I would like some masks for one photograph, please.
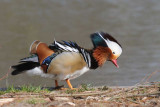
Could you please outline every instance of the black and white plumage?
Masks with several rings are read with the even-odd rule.
[[[71,42],[67,42],[65,41],[61,42],[53,41],[55,42],[48,46],[48,47],[54,51],[55,51],[53,55],[51,56],[55,55],[54,56],[53,58],[60,54],[64,53],[65,52],[73,52],[78,53],[82,55],[87,65],[87,68],[91,68],[90,69],[94,68],[94,69],[98,67],[98,62],[97,64],[95,60],[92,56],[91,58],[92,51],[87,50],[83,48],[82,48],[79,46],[74,42],[70,41]],[[29,57],[27,57],[20,60],[20,64],[13,66],[11,67],[14,69],[15,69],[12,73],[12,75],[16,75],[22,72],[21,71],[25,72],[24,71],[33,69],[37,67],[40,67],[39,58],[38,60],[38,56],[37,54],[33,54]],[[44,60],[42,64],[46,64],[48,67],[48,63],[44,63],[46,62]],[[92,67],[92,62],[94,62],[94,64]],[[46,76],[42,75],[44,76],[42,77],[48,77]],[[52,60],[51,58],[49,62]],[[37,73],[38,75],[41,73]],[[32,75],[31,72],[30,74]],[[46,70],[45,72],[47,72]],[[34,74],[36,74],[35,72]],[[51,75],[50,77],[52,77]],[[47,61],[47,58],[46,59]]]
[[[54,43],[48,46],[52,49],[54,49],[51,47],[54,47],[55,49],[55,47],[59,50],[69,52],[74,52],[82,54],[83,57],[89,68],[91,67],[91,55],[90,54],[92,53],[87,50],[83,48],[82,48],[76,44],[76,43],[71,41],[69,42],[63,41],[63,43],[61,42],[54,41]]]

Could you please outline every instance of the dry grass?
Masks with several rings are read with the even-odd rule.
[[[143,78],[141,82],[133,86],[123,87],[109,87],[105,86],[101,87],[91,87],[90,85],[86,85],[84,84],[75,90],[69,90],[71,89],[63,90],[43,91],[39,90],[41,89],[40,87],[36,88],[31,87],[29,88],[24,86],[23,91],[18,91],[14,91],[14,88],[10,88],[13,90],[7,93],[3,93],[3,95],[0,95],[0,101],[6,99],[12,98],[12,102],[5,103],[1,106],[7,107],[10,106],[10,107],[14,106],[21,107],[21,106],[26,107],[37,107],[41,106],[50,107],[56,106],[61,107],[69,106],[70,107],[76,106],[77,107],[120,107],[128,106],[137,107],[155,107],[155,106],[159,107],[160,105],[160,82],[148,82],[151,77],[159,71],[155,71],[149,75],[144,78]],[[25,90],[30,90],[28,91],[24,91]]]
[[[147,83],[142,85],[138,85],[129,87],[105,87],[107,86],[94,88],[92,87],[80,87],[76,90],[54,90],[49,93],[44,93],[46,92],[41,93],[27,92],[19,92],[7,93],[3,95],[0,96],[1,99],[8,98],[15,98],[15,100],[11,103],[10,103],[5,106],[9,106],[14,104],[14,106],[17,105],[25,106],[27,102],[27,106],[30,105],[38,106],[40,103],[43,105],[50,107],[54,105],[55,106],[79,106],[77,107],[84,106],[95,106],[99,107],[99,104],[101,107],[110,106],[156,106],[160,106],[160,97],[159,99],[160,93],[160,82],[150,82],[152,83]],[[41,103],[42,100],[49,99],[45,101],[46,102]],[[37,99],[41,99],[41,101],[37,100]],[[82,90],[84,91],[79,91]]]

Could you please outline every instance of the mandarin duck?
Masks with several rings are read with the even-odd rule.
[[[13,70],[11,74],[16,75],[25,72],[32,75],[39,75],[43,77],[47,77],[52,78],[55,80],[55,86],[59,88],[58,81],[61,80],[65,80],[67,83],[70,89],[73,89],[72,84],[71,86],[70,80],[78,77],[86,72],[91,69],[95,69],[103,65],[106,61],[110,61],[117,67],[119,67],[117,63],[117,58],[121,55],[122,51],[122,47],[121,46],[117,41],[117,40],[107,33],[101,32],[97,32],[92,34],[91,33],[90,37],[94,46],[93,49],[85,49],[81,47],[74,42],[67,42],[65,41],[59,42],[55,40],[52,44],[48,46],[47,44],[36,40],[31,44],[30,49],[30,57],[28,57],[21,59],[19,64],[12,66]]]

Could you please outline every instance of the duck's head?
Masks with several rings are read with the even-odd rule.
[[[104,64],[106,60],[110,61],[117,67],[119,67],[117,63],[117,60],[119,56],[120,56],[122,52],[122,48],[120,44],[118,43],[116,39],[115,39],[110,35],[107,33],[101,32],[98,32],[91,34],[91,38],[94,46],[93,55],[93,56],[96,60],[97,61],[99,66],[100,66]]]

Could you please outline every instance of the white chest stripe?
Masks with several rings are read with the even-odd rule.
[[[81,49],[82,54],[84,58],[84,59],[86,62],[89,68],[90,66],[91,68],[91,61],[90,54],[83,49]]]

